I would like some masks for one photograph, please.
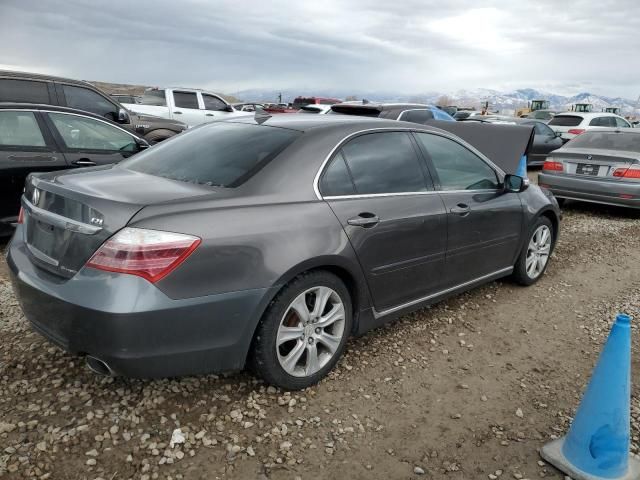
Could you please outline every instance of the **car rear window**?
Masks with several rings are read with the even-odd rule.
[[[566,146],[566,148],[584,148],[603,149],[636,152],[640,152],[640,134],[632,133],[601,132],[593,131],[588,131],[572,139]]]
[[[570,127],[577,126],[583,121],[583,117],[574,115],[557,115],[549,121],[548,125],[553,126],[565,126]]]
[[[373,117],[378,117],[382,111],[380,109],[368,107],[360,106],[333,105],[329,113],[338,114],[346,114],[351,115]]]
[[[131,170],[180,181],[212,186],[235,187],[246,181],[280,153],[303,133],[298,131],[266,126],[223,122],[204,125],[185,132],[169,140],[165,141],[120,164]]]

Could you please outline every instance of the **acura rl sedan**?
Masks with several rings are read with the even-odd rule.
[[[17,298],[34,329],[69,352],[86,356],[89,366],[97,372],[138,377],[163,377],[252,367],[267,382],[289,389],[305,388],[325,376],[341,357],[347,340],[400,315],[509,274],[520,284],[531,285],[543,275],[558,235],[559,209],[553,195],[503,170],[468,143],[441,129],[404,122],[347,116],[283,115],[251,117],[199,126],[116,165],[70,171],[30,175],[27,182],[18,226],[8,250],[8,261]]]

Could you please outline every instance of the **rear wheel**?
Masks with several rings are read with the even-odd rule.
[[[342,354],[351,328],[352,320],[351,300],[347,289],[342,281],[334,275],[322,270],[301,275],[285,286],[270,305],[259,325],[254,340],[251,360],[256,373],[269,383],[290,390],[302,389],[315,384],[333,368]]]
[[[553,226],[550,220],[543,216],[538,218],[530,231],[528,242],[523,249],[514,267],[513,279],[517,282],[526,286],[531,285],[540,279],[547,267],[549,258],[553,249],[554,235]]]

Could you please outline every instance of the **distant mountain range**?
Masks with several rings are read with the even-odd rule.
[[[245,101],[277,102],[280,93],[284,102],[291,102],[296,96],[318,96],[343,99],[350,97],[359,100],[364,98],[371,101],[398,102],[410,102],[435,104],[446,97],[448,104],[471,108],[480,108],[487,100],[492,111],[498,110],[502,113],[509,114],[519,108],[526,107],[528,102],[535,99],[549,100],[551,109],[563,111],[569,110],[574,103],[593,103],[593,111],[600,111],[605,107],[613,106],[620,107],[622,112],[627,115],[633,115],[640,114],[640,107],[635,100],[618,97],[609,97],[585,92],[570,96],[565,96],[529,88],[516,90],[509,92],[501,92],[496,90],[479,88],[472,90],[460,90],[453,92],[429,92],[421,94],[403,94],[395,92],[358,92],[335,89],[315,90],[311,91],[307,89],[289,90],[252,89],[233,93],[234,96]]]

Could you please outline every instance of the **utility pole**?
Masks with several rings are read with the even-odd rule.
[[[278,95],[279,102],[277,103],[282,103],[282,95],[281,91]]]

